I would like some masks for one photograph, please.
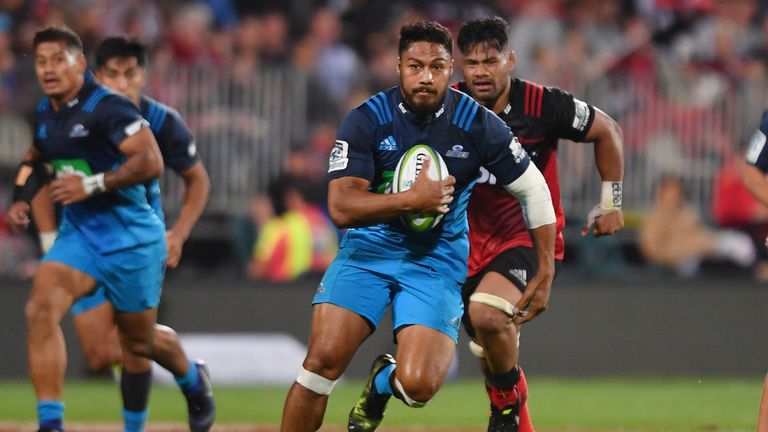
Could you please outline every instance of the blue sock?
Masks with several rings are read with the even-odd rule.
[[[197,389],[199,379],[197,365],[193,362],[189,360],[189,365],[187,374],[183,376],[175,376],[175,380],[183,392],[187,393],[192,392]]]
[[[374,389],[378,394],[385,395],[392,395],[393,393],[392,386],[391,388],[390,378],[396,367],[394,364],[390,364],[381,370],[374,378]]]
[[[41,429],[48,429],[63,430],[63,425],[64,403],[61,401],[39,401],[37,407],[38,421]]]
[[[144,426],[148,417],[148,410],[141,411],[137,412],[124,409],[123,411],[124,425],[124,432],[144,432]]]

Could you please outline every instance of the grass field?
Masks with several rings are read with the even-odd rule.
[[[531,396],[529,408],[538,431],[754,431],[754,421],[763,378],[745,379],[684,378],[664,379],[653,378],[643,379],[572,379],[535,377],[529,378]],[[487,409],[484,392],[480,381],[460,381],[446,385],[431,404],[420,410],[410,409],[395,400],[389,406],[381,431],[406,430],[483,430]],[[218,430],[270,430],[269,426],[279,424],[286,388],[217,388],[218,425],[252,425],[238,428],[234,426]],[[119,423],[120,406],[117,386],[106,380],[92,381],[68,381],[65,388],[67,423]],[[0,431],[24,430],[34,422],[34,398],[31,386],[26,382],[0,382]],[[155,387],[151,397],[151,423],[182,423],[185,419],[183,400],[175,388]],[[335,430],[342,430],[349,409],[356,399],[362,386],[362,382],[348,382],[337,386],[329,402],[325,423]],[[93,425],[80,430],[99,431],[101,427]]]

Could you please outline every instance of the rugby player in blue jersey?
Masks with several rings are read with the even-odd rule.
[[[468,241],[467,202],[481,166],[485,166],[523,204],[527,226],[532,230],[539,266],[526,294],[510,313],[510,319],[522,319],[546,308],[534,294],[550,286],[554,271],[555,214],[545,180],[506,125],[498,117],[472,100],[470,96],[447,87],[453,67],[452,38],[447,28],[433,21],[420,21],[403,26],[400,33],[398,70],[401,85],[373,96],[346,116],[339,128],[329,164],[328,212],[339,227],[353,228],[343,238],[337,258],[325,273],[313,302],[313,318],[307,356],[285,402],[281,430],[285,432],[311,431],[320,427],[331,390],[364,340],[373,332],[387,308],[391,305],[397,348],[396,357],[385,353],[375,360],[363,394],[350,413],[348,431],[373,431],[381,422],[387,402],[392,395],[412,407],[424,406],[443,384],[454,354],[463,308],[460,288],[467,275]],[[417,144],[427,144],[442,156],[451,175],[446,180],[434,181],[421,174],[409,191],[383,194],[401,155]],[[439,226],[422,233],[411,232],[397,217],[411,210],[444,214]]]
[[[166,235],[163,222],[152,205],[159,190],[150,185],[163,172],[163,159],[147,122],[131,102],[100,85],[87,70],[80,38],[67,28],[48,28],[37,33],[34,38],[35,70],[45,97],[37,106],[34,142],[22,161],[16,180],[13,203],[9,211],[9,221],[14,228],[24,229],[28,224],[29,203],[41,185],[38,176],[32,174],[37,166],[46,162],[53,165],[57,178],[50,183],[50,198],[63,206],[62,220],[57,238],[43,259],[35,278],[26,308],[30,375],[37,395],[40,431],[64,431],[62,390],[66,364],[66,354],[60,322],[75,300],[93,293],[98,286],[104,287],[106,297],[115,309],[115,319],[123,346],[134,356],[152,359],[173,373],[187,398],[191,431],[208,431],[213,423],[214,409],[211,389],[206,369],[202,363],[188,360],[177,337],[164,335],[156,326],[157,311],[167,255]],[[131,413],[142,424],[147,411]]]
[[[107,38],[96,48],[96,66],[95,73],[98,80],[110,90],[128,97],[140,110],[143,117],[147,120],[160,148],[164,163],[183,178],[187,187],[183,206],[173,228],[166,232],[168,247],[167,267],[175,268],[180,260],[183,245],[204,209],[210,189],[208,174],[197,152],[193,136],[177,112],[143,94],[146,78],[147,51],[139,41],[120,36]],[[81,343],[88,365],[92,370],[99,371],[118,363],[123,363],[120,382],[127,431],[138,430],[143,426],[146,415],[151,378],[150,362],[145,358],[131,355],[128,350],[121,350],[114,319],[114,309],[107,299],[104,287],[100,286],[94,293],[77,300],[71,310],[76,332]],[[44,201],[49,195],[43,190],[32,202],[33,217],[41,233],[41,240],[56,237],[55,219],[51,216],[52,206]],[[148,183],[150,203],[158,216],[164,219],[157,179]],[[175,332],[167,326],[156,325],[156,337],[176,339]],[[47,241],[41,241],[42,248],[46,250]]]
[[[768,147],[766,143],[768,135],[768,110],[763,112],[761,122],[751,139],[746,156],[747,163],[743,175],[744,184],[754,197],[764,205],[768,205]],[[768,432],[768,375],[766,375],[758,413],[757,426],[757,432]],[[768,237],[765,244],[768,246]]]

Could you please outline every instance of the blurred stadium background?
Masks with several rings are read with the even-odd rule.
[[[210,173],[213,189],[206,213],[186,245],[180,269],[169,272],[160,319],[180,331],[195,354],[207,356],[223,396],[234,407],[223,416],[232,423],[277,423],[284,392],[298,368],[309,326],[310,300],[319,277],[317,271],[274,275],[255,270],[254,250],[260,229],[281,210],[284,185],[300,183],[304,198],[322,207],[327,157],[340,116],[376,91],[396,84],[397,31],[402,23],[423,17],[437,19],[455,32],[465,19],[500,14],[512,23],[511,43],[518,55],[516,76],[565,89],[609,113],[624,129],[626,229],[611,239],[582,238],[577,234],[587,212],[598,201],[600,184],[589,145],[562,144],[559,154],[561,189],[569,224],[566,230],[566,262],[556,281],[550,310],[523,331],[522,362],[531,378],[533,414],[545,430],[752,430],[762,378],[768,364],[767,257],[762,243],[768,226],[768,210],[752,201],[740,185],[738,167],[763,110],[768,106],[768,2],[760,0],[485,0],[472,1],[258,0],[155,1],[143,0],[0,0],[0,340],[4,352],[0,367],[0,400],[24,402],[0,409],[0,422],[30,422],[33,412],[31,386],[23,381],[26,375],[23,304],[39,256],[34,233],[11,234],[2,223],[18,161],[31,141],[34,106],[40,95],[32,67],[31,42],[34,31],[48,24],[66,23],[83,37],[88,55],[105,36],[132,33],[151,47],[148,94],[180,111],[197,137],[197,147]],[[681,177],[688,202],[709,228],[739,229],[751,235],[760,252],[749,269],[709,258],[687,279],[645,261],[636,243],[639,227],[652,206],[656,181],[666,173]],[[393,425],[429,424],[480,429],[483,420],[484,400],[475,365],[462,340],[452,386],[444,390],[446,403],[421,411],[393,415]],[[347,375],[350,384],[328,411],[330,419],[340,425],[374,354],[392,348],[388,323],[359,352]],[[87,421],[117,421],[117,391],[112,405],[99,409],[111,386],[104,376],[72,389],[69,413],[79,404],[94,408],[75,418]],[[89,376],[68,322],[64,324],[70,355],[68,378],[73,382]],[[176,176],[164,178],[165,208],[172,221],[184,193]],[[183,418],[153,404],[153,418],[174,422]],[[172,398],[159,389],[152,404]],[[239,381],[254,388],[224,388]]]

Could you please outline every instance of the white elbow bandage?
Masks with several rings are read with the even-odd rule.
[[[555,223],[556,219],[550,192],[546,182],[543,176],[533,163],[530,163],[526,171],[510,184],[503,186],[506,191],[513,195],[520,201],[522,210],[526,225],[530,230],[545,225]]]
[[[321,395],[330,395],[338,380],[330,380],[320,375],[302,368],[296,380],[296,382],[309,390]]]
[[[94,175],[83,177],[82,182],[85,193],[89,196],[96,194],[105,192],[107,189],[105,184],[104,173],[99,173]]]

